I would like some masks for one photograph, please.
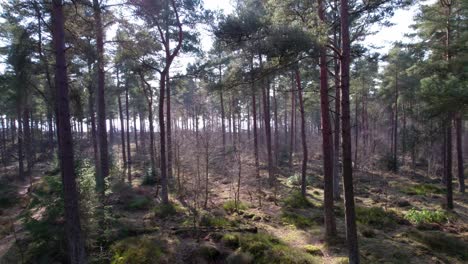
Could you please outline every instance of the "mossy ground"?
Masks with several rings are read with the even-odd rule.
[[[106,256],[98,256],[92,252],[91,259],[96,260],[106,259],[112,263],[172,263],[177,260],[181,263],[347,263],[343,208],[343,203],[338,200],[335,204],[338,238],[325,241],[323,226],[323,180],[320,175],[321,160],[312,160],[309,171],[313,172],[309,178],[306,198],[302,197],[296,185],[284,175],[279,175],[277,189],[264,189],[261,208],[254,190],[255,180],[246,178],[241,188],[241,202],[235,204],[230,187],[221,176],[212,181],[213,191],[207,209],[187,198],[176,196],[176,192],[171,192],[170,205],[162,205],[160,200],[153,197],[157,186],[142,185],[142,178],[136,177],[132,185],[118,182],[111,185],[108,195],[110,203],[105,215],[107,228],[105,232],[107,247]],[[356,176],[356,211],[359,241],[362,263],[463,263],[467,261],[466,235],[468,214],[468,198],[455,192],[456,210],[448,213],[443,209],[444,189],[440,185],[426,182],[424,177],[411,174],[403,168],[399,175],[378,171],[357,171]],[[48,175],[34,185],[38,196],[48,196],[57,187]],[[0,230],[0,237],[10,235],[10,231]],[[261,170],[262,177],[266,177],[266,170]],[[33,200],[32,205],[38,206]]]

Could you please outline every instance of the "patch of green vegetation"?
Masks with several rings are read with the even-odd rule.
[[[223,203],[223,208],[226,212],[231,213],[232,213],[239,210],[245,210],[249,207],[246,204],[241,201],[236,202],[235,200],[229,200]]]
[[[433,194],[445,194],[445,189],[439,187],[432,184],[417,184],[403,189],[402,192],[409,195],[423,195],[425,196]]]
[[[356,209],[356,214],[357,222],[363,225],[370,226],[380,229],[388,228],[392,228],[396,226],[398,217],[393,211],[386,211],[379,207],[359,207],[359,205]]]
[[[417,225],[425,223],[442,223],[447,222],[450,218],[450,217],[447,213],[447,212],[440,210],[436,210],[434,211],[425,209],[421,210],[418,210],[414,208],[413,208],[407,212],[404,218],[412,223]]]
[[[302,228],[300,229],[311,227],[315,225],[316,225],[314,219],[305,216],[294,212],[288,211],[283,211],[281,215],[281,220],[286,223],[293,225],[298,228]]]
[[[152,200],[148,197],[143,195],[136,195],[129,200],[129,201],[125,206],[126,209],[129,210],[146,210],[150,208],[152,204]]]
[[[349,259],[346,257],[339,257],[335,259],[333,263],[336,264],[349,264]]]
[[[293,208],[309,208],[314,207],[314,205],[307,197],[303,197],[300,191],[293,191],[291,194],[284,199],[283,200],[284,207]]]
[[[288,178],[286,182],[289,185],[296,186],[300,186],[302,183],[302,175],[300,174],[295,174],[289,177]],[[306,176],[306,183],[307,185],[311,185],[313,181],[313,177],[311,176]]]
[[[362,261],[364,263],[391,263],[395,264],[408,263],[412,263],[411,259],[413,254],[410,247],[409,249],[405,244],[398,243],[392,240],[380,238],[364,238],[360,240]]]
[[[265,233],[255,233],[257,234],[247,233],[243,234],[237,233],[232,233],[230,237],[225,236],[227,241],[235,241],[232,236],[237,237],[238,244],[237,252],[241,252],[249,254],[253,258],[252,263],[268,264],[273,263],[286,263],[295,264],[322,263],[321,257],[311,255],[299,249],[290,247],[278,238]],[[236,244],[231,244],[231,248],[235,248]],[[231,263],[237,263],[236,261]]]
[[[308,244],[310,245],[304,245],[304,250],[308,253],[312,255],[319,256],[323,256],[323,254],[321,248],[317,246],[313,245]]]
[[[163,219],[168,217],[173,216],[183,211],[183,210],[179,205],[170,203],[168,204],[160,204],[154,207],[153,212],[155,217]]]
[[[221,216],[214,216],[207,214],[205,214],[201,216],[199,224],[202,226],[209,227],[232,227],[237,225],[237,223],[229,220]]]
[[[432,250],[452,256],[456,257],[467,262],[468,258],[468,243],[454,235],[438,231],[425,231],[423,232],[415,230],[407,232],[407,236],[423,244]]]
[[[241,252],[240,250],[236,250],[227,257],[226,262],[226,263],[231,264],[247,264],[254,263],[253,260],[253,256],[249,253]]]
[[[14,205],[18,200],[18,195],[16,189],[13,185],[4,180],[3,179],[0,183],[0,208],[8,208]]]
[[[166,252],[162,245],[165,244],[163,242],[151,237],[143,235],[144,236],[126,238],[113,244],[110,248],[111,256],[111,264],[127,264],[150,263],[162,263],[165,257]]]
[[[154,186],[157,184],[157,180],[159,176],[159,169],[156,169],[153,173],[153,171],[150,166],[145,172],[145,174],[142,181],[142,185],[150,186]]]
[[[224,234],[221,240],[225,246],[229,247],[234,249],[239,247],[239,235],[234,233],[226,233],[228,234]]]

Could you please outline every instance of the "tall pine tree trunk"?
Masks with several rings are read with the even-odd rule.
[[[56,94],[56,103],[58,111],[57,122],[59,145],[59,151],[61,171],[62,175],[65,212],[65,227],[67,242],[69,263],[74,264],[82,264],[87,262],[84,245],[84,241],[81,230],[79,207],[79,196],[75,179],[75,173],[73,151],[73,143],[70,122],[69,95],[65,54],[65,42],[64,19],[61,0],[54,0],[52,17],[53,25],[53,41],[55,50],[56,66],[55,80]]]
[[[333,158],[332,131],[329,110],[328,85],[328,81],[327,52],[325,46],[320,46],[320,58],[319,62],[320,66],[320,93],[321,111],[322,133],[323,169],[324,167],[324,206],[325,228],[325,236],[329,238],[336,236],[336,222],[334,214],[333,185]],[[318,5],[318,14],[321,21],[325,24],[325,8],[322,0],[319,0]],[[306,141],[304,137],[302,141]]]
[[[100,158],[100,163],[99,180],[96,184],[97,189],[101,195],[104,195],[105,187],[105,179],[109,173],[108,145],[107,138],[105,102],[105,91],[104,52],[104,35],[101,14],[101,9],[99,0],[93,0],[93,5],[95,24],[96,37],[97,53],[98,75],[97,103],[98,107],[97,109],[98,117],[98,138]]]
[[[459,191],[462,193],[466,192],[465,191],[465,184],[464,182],[465,180],[463,162],[463,155],[462,128],[462,124],[461,113],[457,113],[457,115],[455,119],[456,133],[456,137],[457,159],[457,167],[458,173],[459,187]]]
[[[342,53],[341,60],[341,76],[342,102],[342,135],[343,175],[344,193],[345,211],[346,233],[349,255],[349,264],[356,264],[360,263],[357,235],[355,207],[354,200],[353,175],[352,161],[351,142],[350,106],[350,97],[349,93],[350,83],[350,45],[349,22],[348,0],[340,0],[341,6],[340,12],[341,18]]]

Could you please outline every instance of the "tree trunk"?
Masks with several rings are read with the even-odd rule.
[[[279,152],[279,133],[278,114],[278,107],[276,93],[276,89],[274,84],[273,89],[274,111],[274,149],[275,159],[274,166],[276,167],[278,166]]]
[[[275,178],[273,166],[272,152],[271,135],[270,113],[269,96],[269,88],[270,84],[268,79],[265,79],[263,85],[262,89],[263,105],[263,114],[265,127],[265,131],[267,151],[268,174],[268,178],[269,186],[272,187],[275,185]],[[262,69],[262,59],[260,55],[260,66]]]
[[[445,173],[446,177],[446,187],[447,191],[446,200],[447,209],[453,209],[454,206],[453,203],[452,178],[452,128],[451,130],[452,124],[452,116],[453,115],[449,114],[446,123],[446,157],[446,169]]]
[[[132,177],[131,166],[132,163],[131,156],[130,134],[130,123],[129,104],[129,87],[127,83],[126,82],[125,89],[126,87],[125,94],[125,102],[126,108],[125,106],[126,112],[126,124],[127,134],[126,132],[127,140],[127,177],[128,181],[131,185],[132,181]]]
[[[394,105],[395,109],[394,124],[394,128],[393,135],[394,139],[393,140],[394,144],[393,161],[393,169],[395,173],[398,171],[398,159],[397,155],[398,145],[398,98],[399,94],[398,75],[398,71],[396,71],[395,76],[395,98]]]
[[[65,212],[65,226],[67,241],[69,262],[72,264],[79,264],[86,263],[86,256],[84,246],[84,240],[82,236],[81,229],[78,200],[79,196],[75,179],[75,173],[73,151],[73,143],[70,123],[69,94],[65,53],[65,42],[64,19],[61,0],[54,0],[52,17],[53,25],[53,40],[55,51],[56,63],[55,84],[57,97],[56,102],[58,111],[57,122],[59,145],[59,151],[61,171],[62,175]]]
[[[294,148],[295,128],[295,104],[296,100],[295,97],[296,93],[295,90],[296,88],[294,84],[294,75],[292,75],[292,85],[291,108],[291,113],[290,138],[289,157],[289,166],[291,170],[293,167],[293,154],[295,147]]]
[[[323,166],[324,170],[324,206],[325,228],[325,234],[326,238],[330,238],[336,236],[336,222],[334,214],[333,185],[333,159],[332,131],[329,110],[328,83],[327,52],[325,46],[320,46],[320,91],[321,111],[322,133]],[[321,21],[325,24],[325,8],[322,0],[319,0],[318,14]],[[305,141],[305,137],[303,137],[303,141]],[[302,101],[301,97],[299,101]]]
[[[463,152],[462,131],[462,124],[461,113],[458,113],[455,120],[456,132],[456,136],[457,158],[457,167],[458,171],[459,189],[460,192],[463,193],[465,192],[465,183],[463,160]]]
[[[298,96],[299,98],[299,103],[301,118],[301,127],[302,147],[303,153],[302,168],[301,173],[302,171],[301,184],[301,193],[304,198],[306,197],[306,184],[307,186],[306,178],[308,155],[305,126],[305,117],[303,99],[302,92],[302,88],[300,74],[298,66],[295,69],[295,76]]]
[[[22,117],[21,119],[22,113],[21,103],[18,103],[17,106],[18,125],[17,132],[17,142],[18,142],[17,146],[18,154],[18,173],[20,180],[25,180],[24,163],[23,144],[23,140]]]
[[[252,103],[252,111],[253,125],[252,123],[253,129],[254,148],[255,170],[255,177],[257,181],[257,191],[259,202],[259,206],[261,206],[262,197],[261,193],[262,185],[259,169],[258,141],[257,122],[257,110],[256,95],[254,78],[253,67],[253,58],[252,56],[250,65],[251,77],[251,81]]]
[[[125,144],[125,130],[123,116],[123,111],[122,107],[121,98],[120,94],[116,97],[118,97],[118,101],[119,115],[120,124],[121,128],[120,129],[121,139],[121,143],[122,159],[124,171],[127,167],[126,149]]]
[[[161,181],[161,186],[162,184],[161,193],[162,197],[161,197],[163,204],[169,204],[168,193],[168,188],[167,190],[168,184],[167,180],[166,151],[166,130],[164,118],[164,106],[165,92],[166,78],[166,74],[164,71],[161,75],[159,85],[160,83],[159,104],[159,116],[160,140],[160,159]]]
[[[99,180],[96,184],[97,189],[101,195],[104,195],[105,187],[105,179],[109,173],[109,167],[108,148],[106,124],[105,88],[104,55],[104,35],[101,17],[101,9],[99,0],[93,0],[93,6],[95,23],[96,37],[97,53],[98,75],[97,101],[98,107],[97,111],[98,115],[98,138],[100,158],[100,165]]]
[[[223,92],[224,91],[220,90],[220,95],[221,113],[221,117],[222,135],[223,152],[223,156],[226,151],[226,133],[225,118],[224,103]]]
[[[339,162],[340,152],[340,120],[341,116],[340,115],[341,109],[340,105],[341,101],[340,82],[339,76],[340,68],[338,59],[335,59],[335,67],[334,71],[335,75],[335,109],[334,132],[334,157],[333,162],[334,160],[333,179],[333,191],[335,200],[339,200],[341,191],[340,186],[340,180],[341,174],[340,176],[341,167]],[[335,43],[339,42],[335,39]]]
[[[173,181],[172,176],[173,178],[172,165],[172,159],[173,155],[172,142],[171,113],[171,99],[169,77],[169,69],[166,75],[166,127],[167,149],[167,177],[170,183],[171,182]]]
[[[340,15],[341,13],[341,27],[342,45],[341,68],[342,110],[342,134],[343,168],[344,199],[345,203],[345,211],[346,233],[349,255],[349,264],[356,264],[360,263],[357,235],[354,199],[353,180],[352,158],[351,145],[350,106],[349,86],[350,62],[350,44],[349,27],[348,0],[340,0],[341,6]]]

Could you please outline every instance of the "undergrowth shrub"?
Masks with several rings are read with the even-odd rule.
[[[183,212],[183,210],[179,205],[170,203],[168,204],[159,204],[153,208],[153,212],[155,217],[158,218],[166,218],[177,214]]]
[[[433,223],[443,223],[449,221],[450,217],[447,213],[447,212],[440,210],[429,210],[425,209],[419,210],[413,208],[407,212],[404,218],[414,224]]]
[[[115,243],[110,247],[111,257],[110,264],[129,264],[152,263],[166,263],[166,251],[163,245],[165,244],[161,241],[155,238],[143,235],[144,236],[133,237],[127,238],[122,240]]]
[[[423,232],[415,230],[412,230],[407,233],[408,237],[413,239],[423,244],[431,250],[439,252],[444,253],[450,256],[456,257],[464,261],[468,261],[468,243],[460,238],[454,235],[443,232],[437,231],[425,231]]]
[[[157,168],[154,172],[151,168],[152,167],[148,167],[145,172],[142,182],[142,185],[149,186],[154,186],[157,184],[157,180],[159,176],[159,171]]]
[[[295,186],[300,186],[302,183],[302,175],[297,173],[287,178],[287,184]],[[311,185],[313,182],[313,177],[308,175],[306,177],[306,183],[307,185]]]
[[[441,194],[445,194],[446,190],[440,187],[439,187],[432,184],[416,184],[418,185],[413,185],[403,189],[403,193],[405,193],[409,195],[422,195]]]
[[[19,199],[17,191],[15,187],[5,180],[2,179],[0,182],[0,209],[5,209],[10,207],[14,205],[18,200]]]
[[[281,215],[281,220],[285,223],[293,225],[298,228],[306,228],[314,226],[316,224],[314,220],[314,219],[311,218],[300,214],[289,211],[283,211]]]
[[[357,206],[356,209],[356,214],[357,222],[364,225],[370,226],[381,229],[386,228],[394,228],[397,224],[398,216],[392,211],[386,211],[380,207],[361,207]]]
[[[378,165],[383,169],[389,171],[396,171],[398,167],[398,161],[394,159],[393,155],[391,152],[387,152],[381,156],[378,161]]]
[[[299,191],[293,191],[290,195],[286,197],[283,201],[284,206],[290,208],[309,208],[314,207],[313,203],[307,198],[302,196],[301,192]]]
[[[264,233],[258,233],[254,234],[250,233],[233,233],[224,235],[222,240],[225,244],[227,246],[233,249],[237,249],[236,252],[241,252],[249,254],[253,259],[252,263],[266,264],[275,263],[288,263],[295,264],[322,263],[321,258],[309,254],[304,251],[289,246],[279,239],[271,235]]]
[[[241,201],[229,200],[223,203],[223,208],[226,212],[231,213],[232,213],[239,210],[245,210],[248,208],[247,204],[246,204]]]

